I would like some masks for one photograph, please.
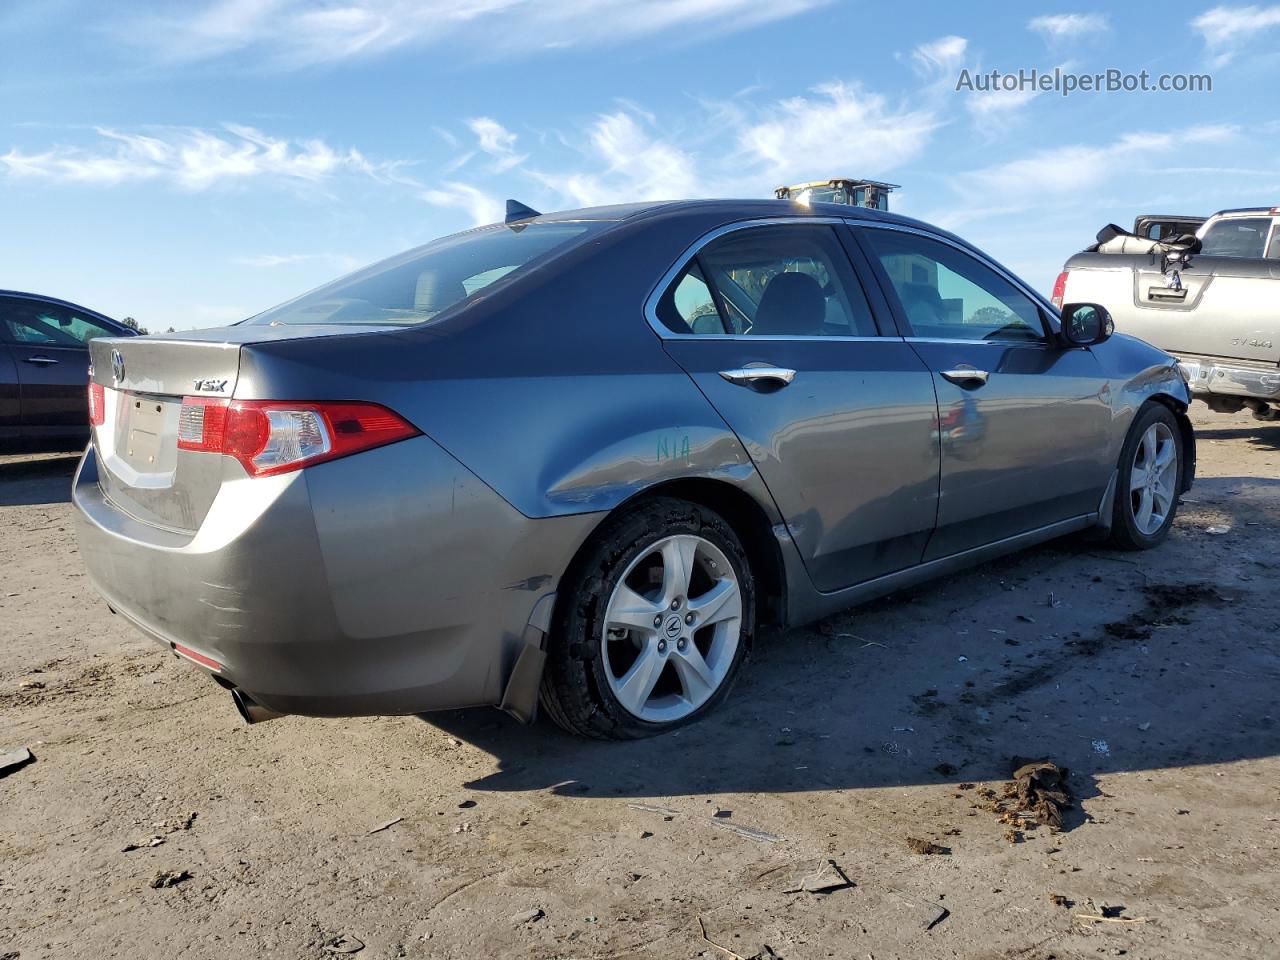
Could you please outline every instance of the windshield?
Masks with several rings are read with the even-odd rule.
[[[605,222],[577,222],[573,223],[535,223],[513,228],[497,225],[450,236],[358,271],[253,317],[245,323],[255,325],[310,324],[415,324],[425,322],[507,275],[530,267],[585,233],[603,228]]]
[[[1202,237],[1201,255],[1243,258],[1263,258],[1266,238],[1272,223],[1271,218],[1243,218],[1237,217],[1220,220],[1208,228]]]

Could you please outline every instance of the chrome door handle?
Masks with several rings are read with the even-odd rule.
[[[982,385],[987,383],[989,376],[987,371],[962,366],[951,370],[939,371],[940,375],[949,381],[958,385]]]
[[[796,374],[794,369],[769,366],[748,366],[744,367],[720,371],[719,375],[728,382],[740,385],[750,385],[758,381],[771,381],[776,382],[780,385],[786,385],[792,382]]]
[[[34,356],[32,357],[25,358],[25,362],[33,364],[46,365],[54,365],[60,362],[55,359],[43,356]]]

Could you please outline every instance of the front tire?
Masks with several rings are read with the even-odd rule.
[[[713,709],[726,696],[740,668],[754,627],[755,591],[749,562],[738,536],[718,514],[702,506],[671,498],[655,499],[610,520],[562,583],[541,691],[542,706],[557,724],[575,734],[604,739],[633,739],[655,735],[688,724]]]
[[[1175,518],[1180,493],[1184,453],[1181,429],[1174,414],[1162,404],[1153,402],[1140,411],[1130,430],[1121,453],[1110,539],[1113,546],[1129,550],[1151,549],[1165,540]]]

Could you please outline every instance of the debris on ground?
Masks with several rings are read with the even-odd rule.
[[[27,747],[18,747],[0,751],[0,777],[4,776],[25,765],[35,759]]]
[[[1003,800],[997,802],[998,807],[1007,800],[1014,800],[1013,812],[1023,815],[1021,826],[1043,825],[1055,832],[1063,827],[1062,811],[1072,807],[1072,798],[1067,781],[1068,771],[1049,761],[1039,761],[1021,764],[1014,772],[1012,783],[1006,785]],[[1008,810],[999,810],[1002,814]]]
[[[541,908],[534,908],[518,913],[510,917],[511,922],[518,925],[535,922],[543,918],[545,914]]]
[[[384,831],[397,824],[404,821],[404,817],[396,817],[368,831],[368,835],[372,835]]]
[[[132,842],[128,843],[123,847],[121,852],[129,852],[144,848],[153,848],[162,845],[166,842],[164,837],[156,835],[144,841]]]
[[[30,679],[22,679],[18,685],[18,689],[23,691],[40,690],[45,688],[46,684],[42,681]]]
[[[323,946],[325,952],[340,954],[354,954],[364,949],[365,943],[358,938],[348,935],[338,935],[327,940]]]
[[[834,859],[826,859],[816,870],[802,878],[797,885],[785,889],[783,893],[803,893],[828,894],[843,889],[855,887],[854,883]]]
[[[150,887],[156,889],[173,887],[184,881],[192,878],[192,874],[188,871],[184,869],[177,871],[168,871],[162,870],[157,872],[150,882]]]
[[[1108,636],[1118,639],[1143,640],[1151,638],[1154,628],[1187,625],[1191,621],[1182,611],[1189,607],[1205,603],[1220,604],[1229,600],[1214,588],[1200,583],[1182,584],[1148,584],[1143,588],[1147,602],[1144,609],[1120,621],[1105,624],[1103,629]],[[1087,652],[1094,652],[1091,647]]]
[[[1088,906],[1095,912],[1091,913],[1078,913],[1074,915],[1076,919],[1094,922],[1127,923],[1146,923],[1151,921],[1149,917],[1123,917],[1125,907],[1117,905],[1098,904],[1089,899]]]
[[[1074,906],[1074,901],[1061,894],[1051,892],[1046,895],[1049,902],[1058,907],[1067,908]]]
[[[896,890],[889,890],[890,895],[913,908],[921,928],[926,931],[931,930],[950,916],[950,911],[936,902],[918,900],[907,896]]]
[[[723,819],[685,814],[689,819],[729,831],[745,838],[761,842],[774,843],[784,842],[784,838],[753,827],[735,824]],[[664,821],[671,821],[683,814],[679,811],[643,803],[628,803],[627,806],[633,809],[661,815]]]
[[[1223,535],[1229,533],[1232,528],[1230,525],[1211,525],[1206,528],[1205,533],[1212,535]]]
[[[909,849],[918,854],[927,855],[951,855],[951,849],[930,841],[912,837],[907,837],[906,842]]]

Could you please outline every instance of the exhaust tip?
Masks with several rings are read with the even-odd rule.
[[[254,724],[277,718],[285,715],[264,707],[239,688],[231,688],[231,696],[237,711],[246,724]]]

